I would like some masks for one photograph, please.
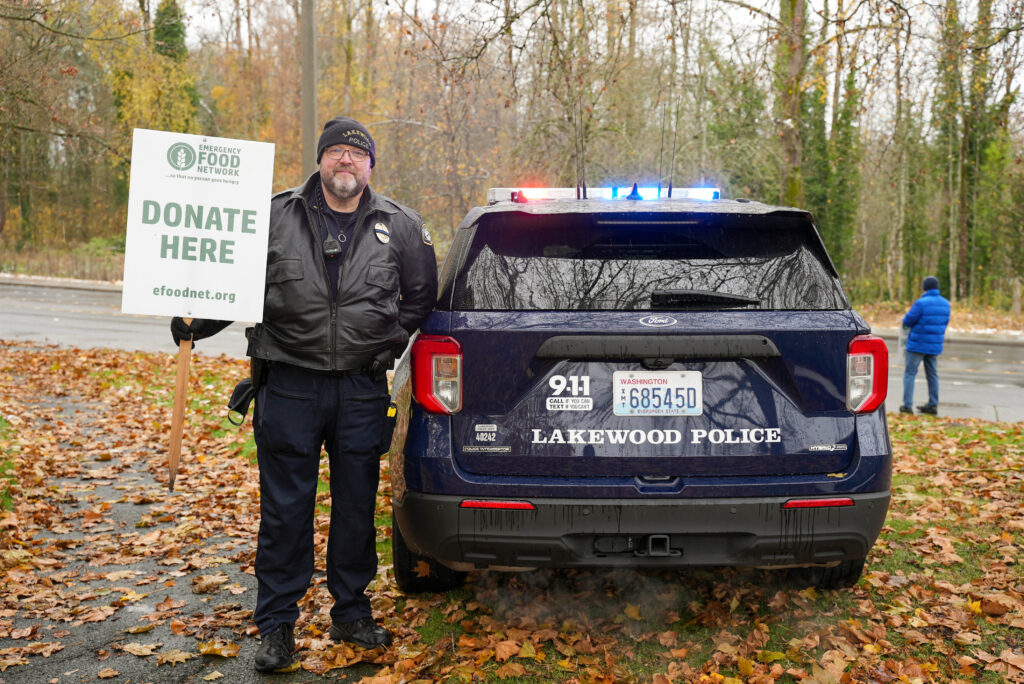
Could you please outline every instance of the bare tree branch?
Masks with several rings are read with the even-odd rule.
[[[144,28],[113,36],[95,36],[83,35],[62,30],[56,26],[47,23],[38,17],[41,13],[37,7],[27,14],[16,14],[8,13],[18,8],[5,3],[0,5],[0,20],[4,20],[35,25],[40,27],[47,31],[61,36],[78,40],[97,42],[106,42],[122,40],[128,37],[144,33],[148,30]]]
[[[69,139],[77,139],[96,144],[108,151],[114,157],[120,161],[125,162],[130,162],[130,158],[120,152],[101,138],[97,136],[83,132],[66,131],[38,128],[10,122],[4,124],[10,129],[33,133],[37,133],[53,137]]]

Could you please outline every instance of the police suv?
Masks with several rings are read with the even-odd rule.
[[[713,189],[643,190],[602,189],[581,200],[577,189],[491,189],[487,206],[471,210],[459,228],[442,269],[439,300],[397,369],[394,387],[399,419],[391,450],[394,572],[404,591],[435,591],[457,586],[473,568],[750,566],[797,569],[797,578],[824,588],[855,584],[889,509],[892,453],[885,414],[888,357],[885,344],[852,308],[809,213],[740,199],[722,200]]]

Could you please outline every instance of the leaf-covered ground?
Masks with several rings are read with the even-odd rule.
[[[1024,681],[1024,436],[1020,425],[890,414],[895,453],[894,504],[859,586],[840,592],[789,589],[778,574],[752,570],[471,573],[466,587],[446,594],[402,595],[391,578],[387,462],[378,507],[380,572],[373,586],[375,615],[397,634],[396,646],[384,652],[355,650],[327,640],[329,599],[320,565],[297,629],[301,669],[273,681],[360,680],[376,681],[671,682]],[[248,423],[240,430],[225,422],[223,404],[233,384],[248,371],[243,361],[197,355],[192,361],[189,419],[175,494],[167,492],[166,451],[175,359],[164,355],[38,347],[0,342],[0,682],[154,681],[248,681],[256,641],[250,613],[256,598],[252,568],[258,509],[258,481]],[[327,524],[325,493],[317,541],[321,560]]]

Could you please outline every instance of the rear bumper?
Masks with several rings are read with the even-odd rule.
[[[845,495],[854,500],[853,507],[781,509],[789,497],[775,497],[638,501],[634,499],[529,499],[535,510],[497,510],[459,507],[465,497],[408,492],[402,501],[393,501],[395,517],[410,548],[453,568],[600,567],[762,566],[777,567],[836,563],[845,559],[864,558],[880,533],[890,502],[889,491]]]

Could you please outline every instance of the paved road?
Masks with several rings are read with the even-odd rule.
[[[64,281],[0,277],[0,339],[14,339],[90,348],[100,347],[139,351],[176,353],[176,347],[171,340],[168,317],[121,314],[121,290],[117,285],[84,281]],[[196,353],[214,355],[224,354],[244,358],[246,349],[245,324],[235,323],[215,336],[198,342],[195,348]]]
[[[18,278],[0,276],[0,339],[17,339],[83,347],[103,347],[173,353],[177,351],[170,339],[167,318],[120,314],[120,289],[117,285]],[[990,335],[958,335],[953,333],[948,336],[945,352],[940,359],[941,414],[955,417],[974,417],[1012,422],[1024,420],[1024,340]],[[198,342],[195,353],[242,357],[245,353],[244,324],[236,323],[214,337]],[[889,393],[886,404],[888,411],[896,411],[901,403],[903,362],[896,350],[896,330],[878,330],[890,345]],[[920,368],[915,386],[915,404],[924,403],[927,397],[923,368]]]
[[[999,339],[993,336],[961,335],[954,333],[948,336],[943,353],[939,358],[940,394],[940,413],[947,416],[960,417],[971,417],[1009,422],[1024,421],[1024,340]],[[876,331],[886,339],[890,354],[889,390],[885,406],[889,412],[897,411],[902,402],[904,361],[901,353],[897,349],[896,331]],[[927,403],[927,389],[923,364],[916,377],[914,396],[915,406]]]

